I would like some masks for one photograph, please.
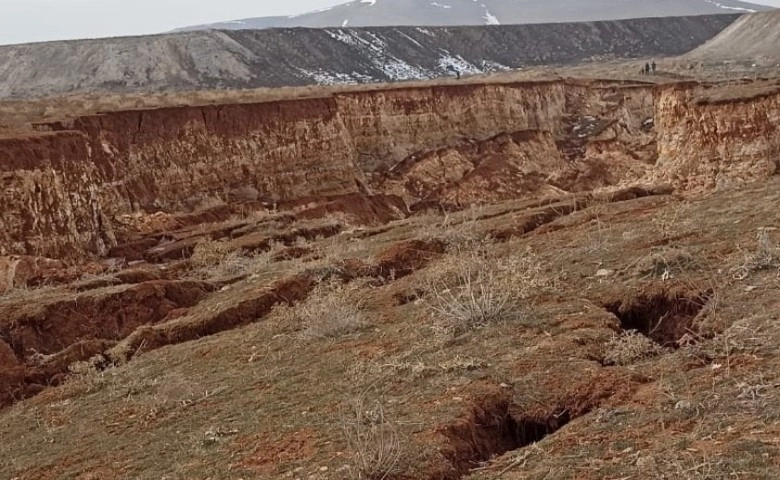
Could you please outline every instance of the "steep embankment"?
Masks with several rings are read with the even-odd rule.
[[[766,61],[775,62],[780,60],[780,10],[776,10],[743,16],[710,41],[690,53],[687,57],[695,60],[718,61],[729,60]]]
[[[656,125],[658,133],[659,159],[653,177],[659,181],[667,182],[685,191],[706,191],[768,177],[780,171],[780,89],[745,98],[735,98],[719,101],[699,97],[697,89],[693,86],[665,88],[657,100],[657,113]]]
[[[101,253],[114,243],[110,217],[132,211],[179,210],[190,200],[249,187],[257,191],[257,199],[272,203],[366,192],[365,171],[400,160],[413,151],[447,145],[461,137],[482,138],[500,132],[557,125],[565,107],[563,83],[533,84],[418,88],[348,94],[335,97],[254,104],[174,108],[113,113],[79,118],[70,125],[52,124],[53,132],[0,140],[0,163],[4,185],[2,242],[10,251],[72,257],[74,244]]]
[[[126,92],[167,91],[234,87],[245,88],[427,79],[452,74],[453,70],[466,74],[501,71],[531,65],[574,62],[603,57],[644,57],[682,54],[704,43],[737,19],[737,15],[706,16],[641,19],[585,23],[434,28],[402,27],[204,31],[152,36],[0,46],[0,97],[21,97],[76,92]]]
[[[50,124],[48,132],[0,139],[0,202],[4,206],[0,220],[0,245],[6,253],[40,255],[65,259],[105,253],[117,243],[114,218],[132,212],[187,211],[208,198],[238,198],[256,208],[274,205],[295,209],[330,204],[325,211],[348,209],[358,197],[404,215],[404,204],[413,210],[432,205],[453,207],[560,191],[581,191],[642,180],[669,182],[682,189],[711,189],[728,182],[759,179],[775,173],[779,143],[780,92],[712,104],[699,100],[700,85],[659,86],[608,82],[547,82],[439,86],[355,92],[330,97],[251,104],[173,108],[109,113],[78,118],[70,124]]]

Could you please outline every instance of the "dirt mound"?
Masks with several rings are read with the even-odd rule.
[[[757,13],[743,16],[712,39],[684,57],[693,61],[724,61],[728,60],[737,61],[776,62],[780,60],[780,10]]]
[[[295,217],[302,219],[317,219],[333,215],[342,216],[352,225],[372,225],[383,224],[403,218],[408,214],[407,206],[401,198],[391,195],[375,195],[351,194],[332,199],[313,199],[314,205],[303,208],[292,206],[295,210],[299,210]],[[305,206],[306,200],[294,202]]]

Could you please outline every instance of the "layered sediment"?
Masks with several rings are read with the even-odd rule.
[[[766,178],[778,169],[780,92],[719,102],[701,101],[699,84],[661,86],[612,82],[572,82],[562,81],[417,87],[354,92],[325,97],[261,103],[183,107],[113,112],[40,126],[42,132],[0,138],[1,199],[0,244],[4,254],[30,255],[69,259],[106,255],[116,243],[117,218],[125,214],[189,211],[206,199],[251,201],[252,205],[305,205],[309,208],[344,197],[392,195],[394,212],[426,202],[455,206],[561,191],[580,191],[646,180],[669,183],[682,190],[703,191],[731,183]]]

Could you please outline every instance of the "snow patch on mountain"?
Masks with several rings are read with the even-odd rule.
[[[704,0],[704,1],[717,7],[723,9],[734,11],[738,11],[750,13],[754,13],[758,10],[748,8],[728,6],[714,0]]]
[[[484,18],[487,25],[499,25],[500,23],[497,17],[493,15],[490,11],[486,9],[485,12]]]

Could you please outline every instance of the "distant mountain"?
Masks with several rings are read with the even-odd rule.
[[[503,71],[534,65],[561,64],[616,58],[648,58],[683,54],[705,43],[743,15],[735,14],[663,18],[646,18],[610,21],[520,25],[437,27],[286,28],[245,30],[208,30],[145,36],[0,46],[0,98],[13,98],[70,93],[145,92],[224,88],[244,88],[363,83],[429,79],[459,73],[467,75]]]
[[[769,7],[735,0],[435,0],[355,0],[348,3],[308,13],[286,17],[259,17],[188,27],[179,30],[224,29],[259,29],[283,27],[307,27],[412,26],[436,26],[510,24],[528,24],[591,21],[654,17],[682,16],[727,13],[747,13],[773,9]]]
[[[743,16],[713,39],[690,53],[688,57],[692,59],[707,61],[740,60],[744,61],[767,62],[774,64],[780,60],[780,9],[775,11]]]

